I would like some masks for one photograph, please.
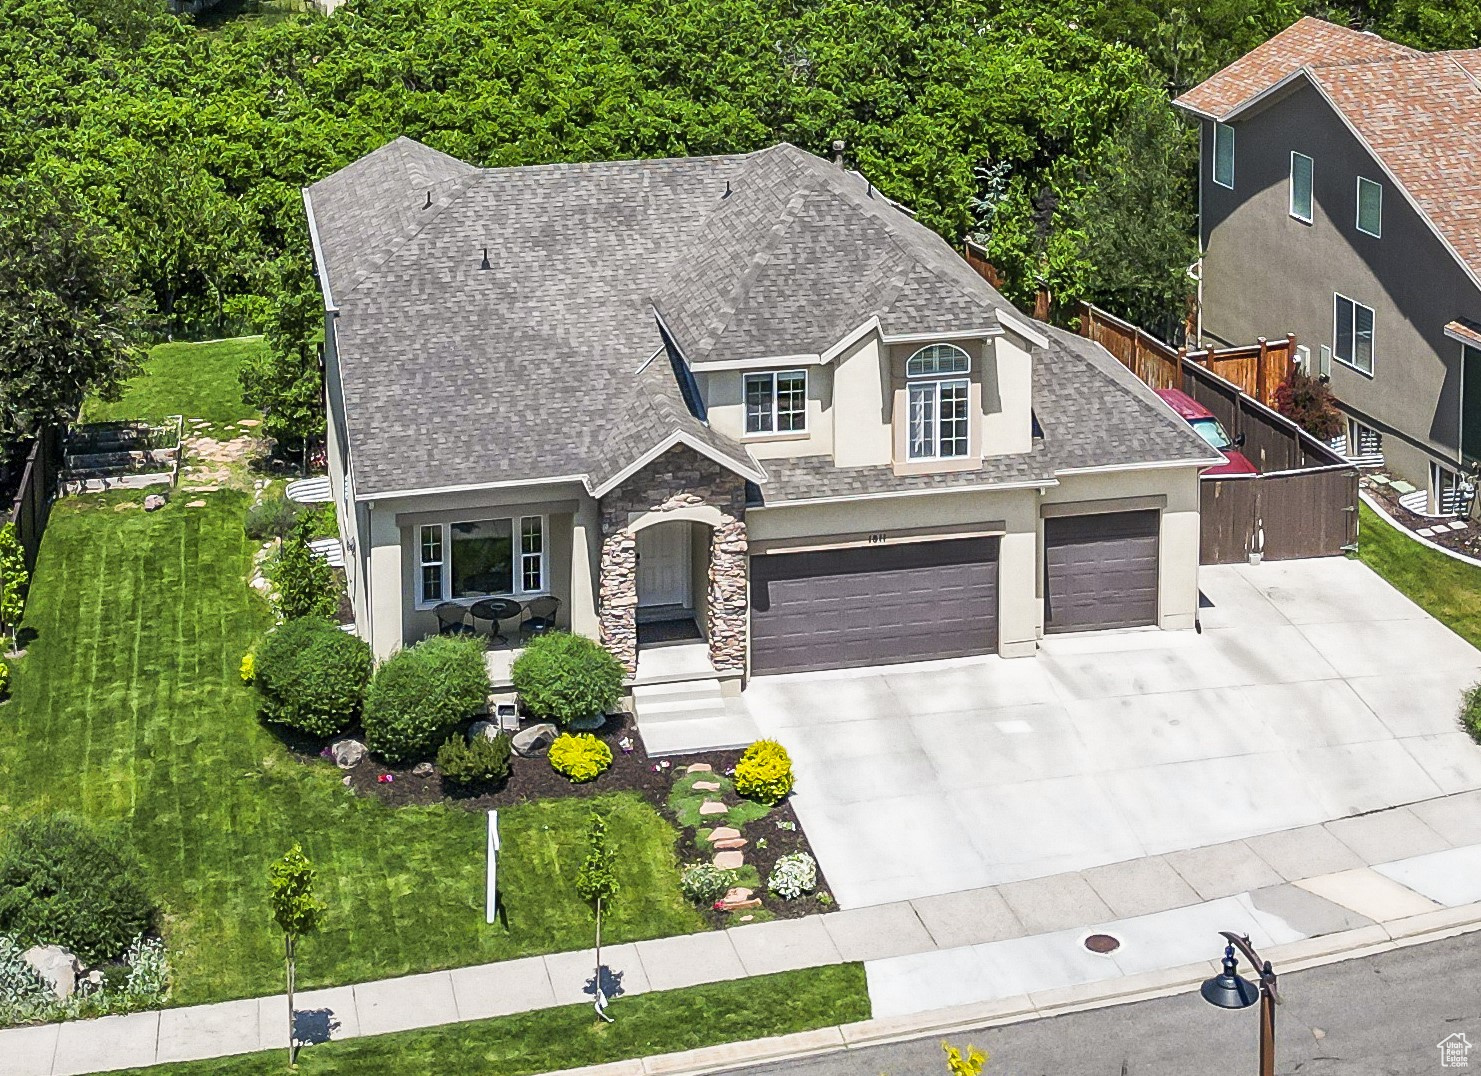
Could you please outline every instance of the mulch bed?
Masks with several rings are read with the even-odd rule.
[[[1364,481],[1363,490],[1383,505],[1390,516],[1408,529],[1414,532],[1448,522],[1418,515],[1401,506],[1398,502],[1399,495],[1387,486]],[[1468,556],[1481,558],[1481,528],[1473,522],[1463,530],[1437,530],[1431,535],[1425,536],[1429,541]]]
[[[594,734],[609,744],[613,754],[612,766],[594,781],[574,785],[552,768],[546,758],[514,758],[511,775],[499,788],[470,791],[443,781],[439,773],[419,778],[409,766],[389,766],[370,755],[345,774],[349,788],[393,806],[444,803],[480,812],[551,798],[589,798],[619,791],[636,792],[681,830],[675,853],[681,863],[707,861],[713,856],[707,843],[700,842],[696,828],[680,826],[667,804],[675,782],[690,764],[707,763],[719,775],[733,769],[742,751],[713,751],[656,760],[648,758],[633,714],[612,715]],[[799,851],[814,855],[789,799],[776,806],[766,817],[745,824],[741,829],[749,843],[744,850],[746,864],[757,869],[763,884],[753,894],[764,902],[753,912],[727,912],[704,908],[705,917],[717,928],[748,920],[760,911],[768,918],[797,918],[836,908],[820,865],[815,893],[787,902],[766,891],[764,884],[778,857]],[[299,757],[318,760],[309,744],[291,743]],[[619,742],[626,736],[634,748],[624,753]]]

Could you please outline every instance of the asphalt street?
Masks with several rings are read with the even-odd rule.
[[[1280,976],[1282,1003],[1277,1010],[1278,1073],[1305,1076],[1416,1076],[1481,1071],[1481,933]],[[1196,993],[949,1036],[954,1044],[974,1043],[991,1055],[983,1076],[1254,1076],[1258,1071],[1258,1010],[1227,1011],[1212,1008]],[[816,1058],[731,1070],[751,1076],[939,1076],[945,1072],[940,1034],[913,1041],[847,1051]],[[1442,1067],[1439,1043],[1459,1032],[1472,1044],[1468,1067]]]

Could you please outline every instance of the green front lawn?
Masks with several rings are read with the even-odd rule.
[[[1360,523],[1359,558],[1404,594],[1473,645],[1481,647],[1481,570],[1423,546],[1382,520],[1365,505],[1360,505]]]
[[[166,905],[165,932],[176,971],[176,1002],[190,1003],[281,991],[281,942],[267,910],[266,868],[296,840],[318,866],[329,910],[323,934],[302,945],[299,967],[304,988],[583,947],[591,942],[591,916],[572,890],[591,802],[611,812],[611,838],[618,851],[622,896],[604,918],[604,938],[616,942],[704,929],[703,917],[679,895],[673,827],[636,795],[614,794],[597,801],[550,801],[503,810],[500,874],[509,927],[484,925],[484,816],[445,806],[392,808],[350,792],[331,763],[298,761],[256,718],[253,694],[238,681],[241,655],[269,622],[268,610],[246,585],[253,543],[242,532],[247,496],[226,490],[206,496],[206,507],[186,508],[182,498],[149,515],[137,506],[143,494],[90,495],[59,500],[45,537],[24,626],[35,635],[16,669],[13,700],[0,707],[0,830],[30,811],[71,811],[129,830]]]
[[[84,405],[82,417],[85,422],[136,420],[160,425],[170,415],[182,414],[188,419],[206,419],[218,434],[226,426],[239,420],[262,417],[244,402],[237,372],[248,358],[267,349],[262,337],[246,337],[206,343],[181,342],[161,344],[151,349],[142,374],[126,383],[120,400],[108,402],[90,398]]]
[[[308,1074],[394,1073],[404,1076],[476,1073],[480,1076],[518,1076],[789,1033],[869,1019],[870,1009],[863,965],[845,964],[613,1000],[611,1025],[598,1025],[588,1004],[368,1038],[352,1039],[306,1048],[299,1054],[299,1071]],[[121,1076],[242,1076],[286,1069],[286,1050],[134,1070]]]

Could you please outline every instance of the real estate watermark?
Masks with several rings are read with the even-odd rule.
[[[1464,1032],[1457,1032],[1450,1035],[1437,1044],[1440,1055],[1440,1067],[1452,1069],[1469,1069],[1469,1054],[1472,1046]]]

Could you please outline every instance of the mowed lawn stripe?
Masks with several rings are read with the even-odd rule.
[[[303,945],[299,977],[305,989],[589,945],[592,917],[573,889],[591,808],[609,811],[624,891],[603,931],[612,942],[701,930],[705,920],[679,895],[672,826],[635,794],[617,793],[591,800],[548,801],[500,811],[506,849],[500,873],[510,927],[484,924],[484,816],[450,806],[392,808],[349,791],[330,762],[297,759],[257,718],[254,693],[239,682],[240,657],[270,623],[269,611],[247,584],[253,544],[242,531],[247,496],[224,490],[203,496],[205,507],[186,508],[181,497],[156,513],[118,506],[141,495],[118,493],[61,499],[54,508],[26,618],[36,636],[16,671],[13,700],[0,709],[0,823],[38,810],[65,809],[129,830],[163,903],[180,1004],[262,994],[281,990],[281,943],[266,906],[266,868],[297,840],[319,867],[328,911],[323,934]]]

